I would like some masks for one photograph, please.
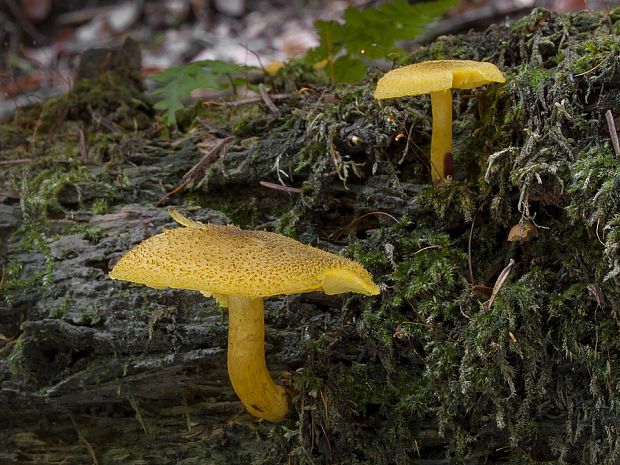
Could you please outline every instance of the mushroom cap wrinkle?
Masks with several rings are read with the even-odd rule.
[[[467,60],[438,60],[418,63],[392,70],[379,79],[374,95],[375,99],[383,99],[417,95],[435,92],[452,88],[469,89],[493,82],[505,82],[505,78],[499,69],[492,63]]]
[[[231,295],[263,297],[281,294],[291,294],[321,290],[329,294],[344,292],[355,292],[368,295],[379,295],[379,289],[368,272],[357,262],[301,243],[293,239],[272,232],[243,230],[236,227],[205,224],[185,218],[177,212],[170,211],[173,218],[185,227],[167,230],[140,243],[121,258],[109,275],[113,279],[125,280],[157,288],[177,288],[201,291],[204,295],[213,295],[221,303],[226,305],[226,296]]]

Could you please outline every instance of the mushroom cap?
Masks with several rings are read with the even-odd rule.
[[[122,257],[109,274],[111,278],[139,283],[156,288],[177,288],[201,291],[204,295],[213,295],[221,302],[226,303],[225,295],[262,297],[281,294],[291,294],[321,290],[330,295],[345,292],[354,292],[369,295],[379,294],[379,289],[368,272],[357,262],[301,243],[293,239],[272,232],[243,230],[236,227],[205,224],[185,218],[177,212],[171,211],[173,218],[186,227],[167,230],[142,242]]]
[[[493,63],[465,60],[438,60],[418,63],[392,70],[379,79],[374,95],[375,99],[382,99],[417,95],[455,88],[468,89],[476,87],[492,82],[505,82],[505,77]]]

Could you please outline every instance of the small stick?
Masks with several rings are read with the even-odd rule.
[[[0,166],[12,165],[29,163],[33,162],[33,159],[27,158],[23,158],[25,159],[5,160],[0,160]]]
[[[84,436],[80,430],[71,412],[69,412],[69,416],[72,424],[78,436],[79,442],[82,443],[87,450],[89,454],[94,465],[99,465],[96,454],[94,449]]]
[[[430,245],[432,246],[427,246],[420,249],[416,251],[413,255],[417,255],[417,254],[427,250],[437,249],[441,249],[444,247],[440,245]]]
[[[178,192],[182,190],[190,183],[190,182],[189,178],[178,185],[159,199],[155,205],[157,207],[159,207],[164,203],[171,197]]]
[[[228,136],[223,139],[214,147],[205,154],[202,159],[183,176],[183,179],[195,180],[203,175],[206,170],[219,156],[226,145],[230,142],[235,139],[235,136]]]
[[[372,211],[364,214],[359,217],[355,218],[348,224],[329,235],[329,238],[335,237],[336,239],[340,237],[341,234],[348,229],[351,228],[364,218],[371,216],[378,215],[382,215],[387,217],[391,219],[396,223],[400,221],[388,213],[381,211]]]
[[[175,194],[183,189],[192,182],[195,181],[203,175],[206,170],[212,163],[216,161],[224,147],[231,141],[236,138],[233,136],[228,136],[220,141],[217,145],[207,152],[198,163],[191,168],[182,178],[182,182],[164,195],[156,202],[155,206],[159,207]]]
[[[276,190],[278,190],[290,193],[301,193],[301,189],[287,186],[266,181],[260,181],[259,184],[264,187]]]
[[[85,135],[82,129],[80,129],[79,132],[79,149],[82,159],[86,159],[88,155],[88,149],[87,147]]]
[[[605,114],[612,143],[613,148],[615,153],[618,158],[620,158],[620,144],[613,114],[611,110],[607,110],[606,114]]]
[[[122,133],[121,129],[117,125],[94,110],[92,108],[89,104],[87,108],[92,118],[96,124],[101,126],[113,133]]]
[[[468,240],[468,268],[470,280],[470,284],[474,287],[474,279],[472,261],[472,241],[475,222],[477,214],[477,210],[474,215],[470,229]]]
[[[579,77],[590,73],[595,70],[601,66],[609,59],[614,55],[613,51],[612,53],[608,54],[604,59],[592,68],[588,70],[578,74],[575,74],[575,77]]]
[[[485,302],[487,309],[490,309],[498,294],[510,274],[510,273],[515,262],[513,259],[510,259],[509,263],[502,271],[498,277],[493,288],[492,294],[489,300]]]
[[[265,104],[271,112],[275,114],[279,114],[279,111],[268,94],[264,85],[264,84],[260,83],[258,86],[258,90],[261,97]]]
[[[414,123],[412,123],[409,129],[407,136],[406,144],[402,155],[399,161],[398,160],[398,165],[401,165],[404,161],[410,149],[411,143],[412,145],[411,135],[413,131],[414,127]]]
[[[202,103],[203,107],[207,108],[216,106],[229,107],[236,107],[251,104],[257,103],[264,102],[263,98],[259,96],[255,97],[248,97],[248,98],[231,101],[206,101]],[[268,97],[271,101],[284,100],[291,98],[293,94],[275,94]]]

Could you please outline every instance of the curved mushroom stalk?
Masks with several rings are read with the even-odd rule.
[[[272,421],[282,420],[288,412],[288,396],[284,388],[275,384],[270,376],[265,363],[263,301],[261,296],[310,292],[324,289],[326,293],[356,292],[368,295],[377,295],[380,291],[369,273],[359,263],[304,244],[279,234],[263,231],[249,231],[230,226],[205,224],[186,218],[176,211],[170,211],[173,218],[185,227],[167,230],[142,242],[122,257],[109,274],[111,278],[140,283],[156,288],[190,289],[202,292],[205,296],[215,298],[220,305],[229,308],[228,371],[234,389],[249,412],[258,417]]]
[[[432,120],[431,153],[431,170],[433,183],[436,184],[444,180],[446,175],[452,173],[446,173],[446,159],[452,151],[452,100],[451,89],[431,92]]]
[[[227,300],[229,315],[228,346],[228,354],[227,359],[229,376],[234,389],[243,404],[252,415],[271,421],[280,421],[286,416],[288,409],[288,397],[284,388],[274,383],[266,367],[264,347],[264,318],[263,313],[264,307],[262,298],[247,297],[230,295]]]

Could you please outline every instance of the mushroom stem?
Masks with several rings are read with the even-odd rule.
[[[274,383],[266,367],[264,347],[264,307],[262,298],[228,295],[228,301],[229,319],[227,364],[229,376],[234,389],[243,404],[252,415],[271,421],[278,421],[284,418],[288,410],[288,397],[284,388]]]
[[[451,154],[452,146],[452,104],[451,89],[431,92],[432,120],[431,161],[432,182],[435,184],[444,180],[446,175],[452,173],[446,173],[446,157]]]

